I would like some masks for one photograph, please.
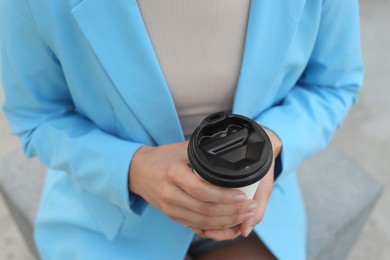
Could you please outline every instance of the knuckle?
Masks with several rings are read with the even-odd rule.
[[[217,212],[216,207],[211,206],[211,205],[206,204],[202,206],[201,207],[201,212],[205,215],[209,216],[213,216],[216,215]]]
[[[209,216],[210,214],[209,215],[209,210],[207,206],[202,203],[199,207],[199,213],[203,214],[201,215],[205,215]]]
[[[171,201],[171,192],[169,188],[168,187],[164,187],[166,188],[163,188],[160,194],[161,199],[165,202],[167,202]]]
[[[166,170],[166,174],[165,174],[168,181],[173,182],[175,179],[176,174],[177,170],[177,166],[174,164],[170,165],[169,165]]]
[[[211,221],[209,217],[207,217],[203,216],[205,217],[200,217],[199,220],[199,224],[201,227],[201,229],[206,229],[210,227]]]
[[[233,211],[234,215],[238,215],[241,214],[242,210],[242,207],[239,205],[234,205],[233,208],[234,206]]]

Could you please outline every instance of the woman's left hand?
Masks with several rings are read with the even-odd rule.
[[[271,141],[273,149],[274,160],[271,166],[269,171],[263,178],[260,182],[254,198],[258,205],[256,215],[248,219],[241,224],[231,228],[212,230],[206,230],[192,229],[196,234],[202,237],[211,239],[219,241],[222,240],[231,240],[236,238],[240,235],[247,237],[251,232],[253,230],[254,226],[260,223],[264,215],[268,201],[271,195],[273,187],[274,181],[274,172],[275,160],[279,155],[281,151],[282,144],[279,138],[271,131],[267,129],[264,129],[268,135]]]

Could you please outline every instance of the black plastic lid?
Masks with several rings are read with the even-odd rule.
[[[207,181],[218,186],[236,188],[247,186],[260,180],[268,171],[271,165],[273,157],[272,146],[267,134],[256,122],[244,116],[223,112],[219,112],[211,115],[204,119],[201,123],[195,130],[190,139],[188,149],[188,154],[191,165],[198,175]]]

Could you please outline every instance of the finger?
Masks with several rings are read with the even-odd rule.
[[[174,205],[192,210],[202,215],[209,216],[227,216],[240,215],[251,212],[255,212],[258,206],[255,200],[248,200],[243,202],[231,203],[227,204],[227,203],[222,204],[216,203],[199,201],[186,193],[180,189],[171,189],[163,194],[162,196],[165,201]]]
[[[247,237],[252,231],[255,226],[260,223],[264,215],[267,203],[266,199],[263,199],[263,200],[259,202],[259,206],[254,216],[245,220],[241,225],[241,234],[245,237]]]
[[[273,161],[269,170],[267,173],[261,180],[255,194],[254,199],[258,201],[261,200],[267,203],[272,193],[273,186],[274,182],[274,168],[275,162]]]
[[[245,237],[249,237],[248,236],[252,231],[255,225],[256,224],[252,224],[256,221],[255,220],[251,218],[252,219],[247,219],[247,220],[243,222],[240,228],[240,230],[241,234]]]
[[[190,209],[202,215],[211,217],[226,216],[236,216],[246,214],[251,212],[255,213],[258,206],[256,202],[252,200],[249,200],[244,202],[232,204],[222,204],[198,201],[194,199],[191,199],[192,201]]]
[[[183,165],[179,170],[181,170],[183,174],[176,174],[173,176],[175,184],[185,191],[186,193],[190,195],[196,199],[206,202],[226,203],[241,202],[247,200],[245,193],[236,189],[232,189],[219,187],[211,184],[204,181],[199,177],[195,174],[190,171],[187,166]]]
[[[256,214],[253,212],[235,216],[224,216],[212,217],[201,215],[199,213],[180,207],[172,206],[168,211],[168,216],[172,219],[176,221],[180,222],[185,225],[188,226],[199,229],[214,229],[229,228],[237,225],[243,223],[247,219],[252,217]]]
[[[240,231],[240,225],[230,228],[214,230],[206,230],[205,229],[204,234],[207,238],[212,239],[217,241],[228,240],[232,240],[236,238],[241,234]]]
[[[272,193],[273,183],[274,162],[273,162],[267,175],[261,180],[258,188],[254,197],[254,200],[258,203],[258,207],[255,216],[244,221],[241,226],[241,234],[246,237],[248,236],[256,225],[260,223],[264,215],[268,201]]]

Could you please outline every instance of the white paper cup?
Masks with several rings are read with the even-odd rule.
[[[245,187],[237,188],[239,190],[243,191],[246,195],[248,199],[253,199],[258,187],[261,180],[259,180],[259,181],[250,185]]]
[[[248,200],[249,199],[253,199],[261,180],[260,180],[256,182],[247,186],[236,188],[233,189],[237,189],[245,193]],[[204,180],[197,172],[193,169],[193,171],[196,175]],[[205,181],[207,182],[206,179]]]

